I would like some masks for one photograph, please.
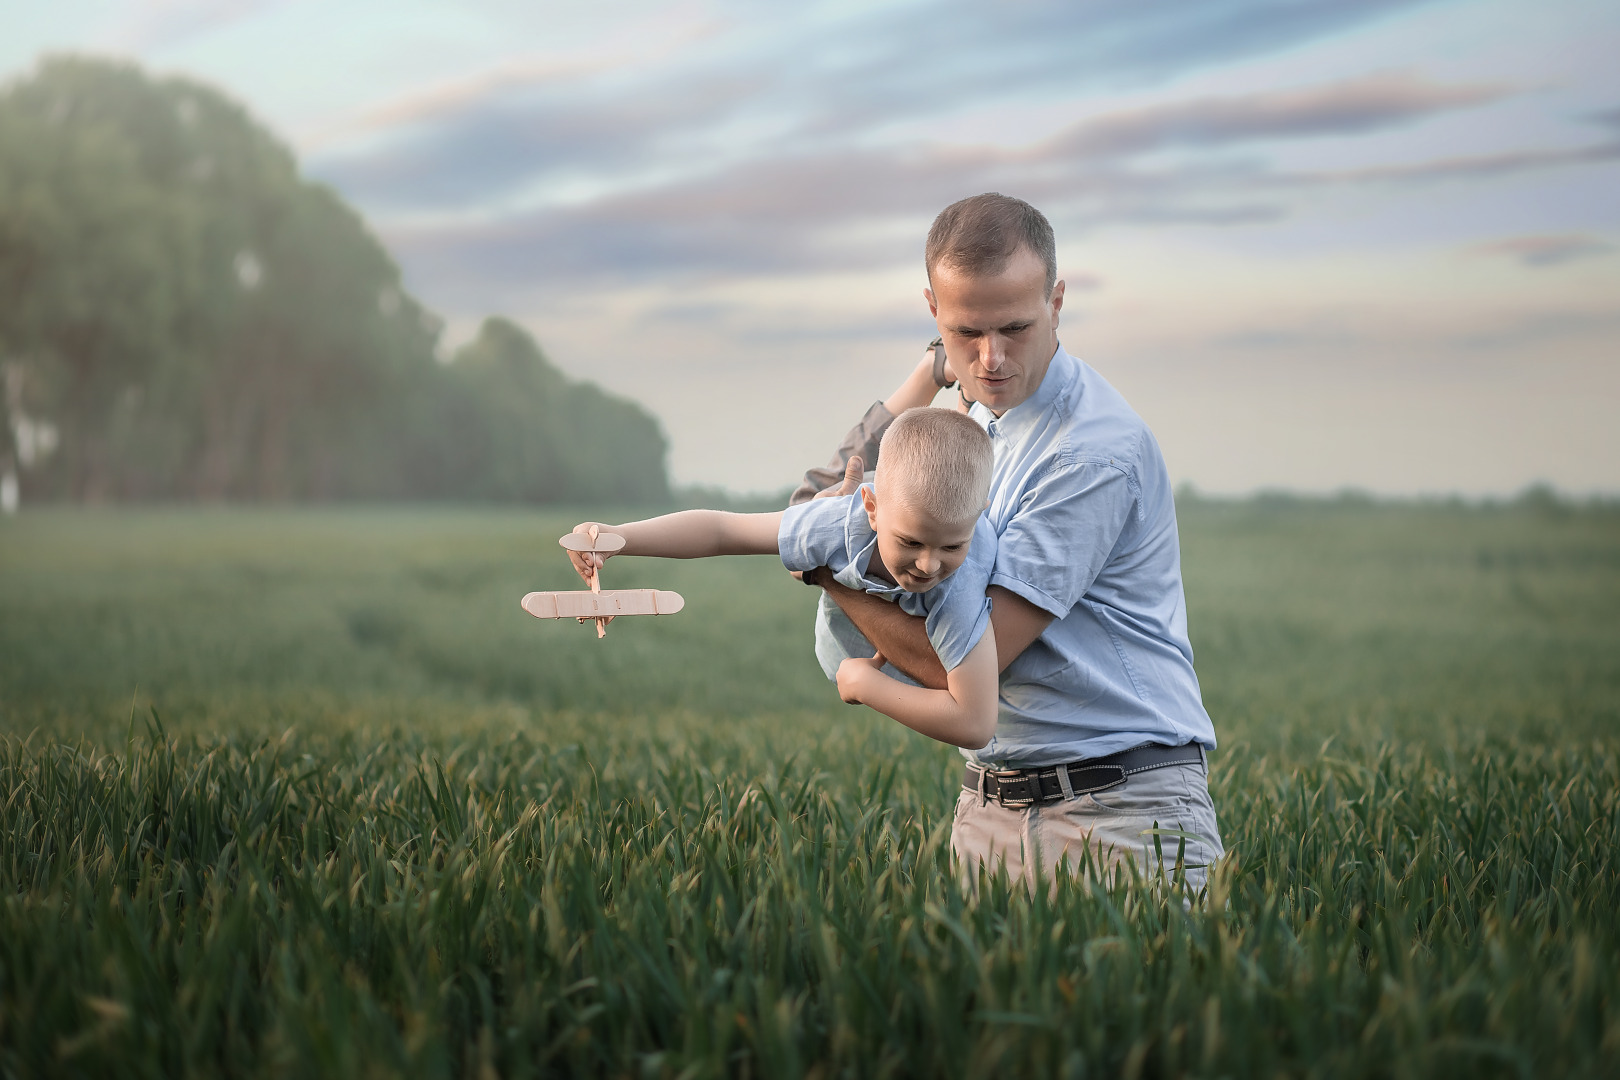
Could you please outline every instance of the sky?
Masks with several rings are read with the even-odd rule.
[[[588,5],[509,0],[0,1],[0,79],[23,78],[43,54],[68,51],[133,59],[155,73],[204,79],[243,103],[296,150],[306,173],[356,204],[401,265],[409,289],[446,319],[446,349],[469,338],[486,315],[504,314],[529,327],[561,370],[644,403],[668,432],[673,480],[754,492],[781,489],[823,459],[861,412],[905,377],[934,331],[923,298],[922,244],[933,215],[955,199],[993,189],[1030,200],[1053,220],[1067,292],[1060,340],[1122,391],[1158,436],[1174,481],[1223,495],[1265,489],[1494,496],[1546,481],[1570,493],[1620,493],[1620,7],[1608,0],[999,0],[870,0],[789,5],[702,0]]]

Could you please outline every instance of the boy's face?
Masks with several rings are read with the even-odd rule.
[[[936,586],[961,566],[967,557],[977,518],[971,518],[964,522],[943,522],[912,508],[905,499],[892,496],[880,502],[871,487],[862,487],[861,496],[877,541],[879,555],[899,586],[909,592],[924,592]]]

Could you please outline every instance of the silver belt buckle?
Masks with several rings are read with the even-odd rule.
[[[1004,808],[1024,808],[1034,805],[1036,800],[1038,777],[1023,777],[1029,792],[1028,797],[1008,799],[1004,786],[1007,780],[1019,779],[1023,770],[1013,769],[994,770],[986,769],[987,773],[996,777],[998,781],[997,798],[998,804]]]

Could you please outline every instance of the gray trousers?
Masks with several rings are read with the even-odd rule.
[[[1013,880],[1050,882],[1058,872],[1082,873],[1108,880],[1125,860],[1135,860],[1142,873],[1171,881],[1179,869],[1192,891],[1204,888],[1209,866],[1225,852],[1208,788],[1205,764],[1162,767],[1131,775],[1118,787],[1038,806],[1008,809],[964,789],[957,799],[951,841],[960,869],[970,883],[976,880],[981,868],[992,874],[1004,871]]]

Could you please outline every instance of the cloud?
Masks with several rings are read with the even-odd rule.
[[[491,70],[432,93],[378,106],[359,123],[364,139],[351,146],[329,144],[312,159],[313,171],[367,205],[423,210],[507,198],[565,184],[620,188],[646,173],[700,175],[717,160],[776,156],[857,145],[880,129],[911,120],[948,115],[962,107],[1031,100],[1050,93],[1135,85],[1303,42],[1415,6],[1422,0],[1238,0],[1221,4],[1162,5],[1116,0],[1082,4],[1030,1],[986,6],[976,0],[947,0],[943,3],[870,5],[831,20],[810,9],[785,17],[766,34],[722,33],[712,24],[690,35],[693,46],[635,65],[583,66],[568,78],[551,71]],[[1187,131],[1220,118],[1188,116]]]
[[[1479,246],[1473,250],[1480,255],[1512,258],[1529,267],[1551,267],[1582,259],[1609,255],[1616,250],[1616,245],[1596,237],[1579,234],[1537,235],[1515,237]]]
[[[735,334],[735,341],[745,345],[768,345],[809,342],[863,342],[875,339],[924,340],[936,331],[926,311],[919,308],[888,317],[843,319],[834,324],[812,318],[803,318],[789,322],[774,322],[745,327]]]
[[[111,44],[138,54],[175,47],[207,34],[251,19],[263,12],[285,4],[288,0],[148,0],[131,6],[123,21],[112,31]]]
[[[1525,151],[1450,157],[1414,163],[1333,171],[1299,172],[1276,177],[1276,184],[1315,187],[1352,184],[1411,184],[1458,179],[1480,179],[1572,165],[1597,164],[1620,159],[1620,138],[1570,149]]]
[[[1616,138],[1620,138],[1620,107],[1609,109],[1590,114],[1589,119],[1593,122],[1613,129]]]
[[[1358,134],[1418,120],[1446,110],[1489,102],[1507,94],[1503,88],[1480,86],[1450,86],[1433,83],[1409,73],[1385,73],[1299,90],[1205,99],[1132,111],[1081,124],[1055,140],[1055,149],[1064,154],[1121,157],[1174,146],[1208,147],[1257,140]]]
[[[715,36],[722,27],[715,19],[692,24],[648,27],[638,20],[638,35],[612,33],[585,52],[572,51],[562,56],[547,54],[510,57],[485,68],[420,87],[338,117],[305,133],[298,141],[305,152],[317,152],[348,139],[364,146],[366,139],[382,134],[426,129],[442,121],[453,128],[461,116],[476,116],[480,110],[507,101],[521,101],[524,95],[542,88],[583,84],[663,62],[693,44]]]
[[[1385,74],[1312,87],[1175,103],[1088,118],[1039,143],[1024,147],[938,145],[832,146],[744,160],[695,176],[679,177],[573,202],[449,224],[385,226],[385,234],[409,264],[429,267],[450,287],[515,278],[572,285],[673,274],[729,274],[869,268],[915,261],[927,223],[940,206],[984,190],[1001,190],[1035,201],[1069,232],[1110,223],[1229,225],[1277,220],[1286,214],[1289,191],[1305,183],[1343,183],[1344,177],[1302,178],[1275,173],[1255,159],[1186,160],[1166,167],[1148,163],[1154,151],[1192,145],[1203,151],[1241,148],[1260,142],[1366,132],[1400,125],[1501,97],[1501,89],[1434,84],[1409,75]]]
[[[1561,340],[1611,343],[1620,331],[1620,311],[1609,310],[1545,309],[1509,318],[1501,325],[1457,335],[1452,342],[1458,349],[1484,351],[1500,351],[1521,359],[1529,348],[1543,348]]]
[[[433,122],[436,118],[464,110],[476,111],[481,105],[517,91],[588,77],[611,70],[626,61],[599,57],[572,57],[565,59],[538,57],[505,61],[489,68],[412,91],[356,111],[313,130],[299,140],[305,151],[318,151],[330,143]]]
[[[653,162],[687,157],[702,135],[690,122],[695,115],[713,119],[758,88],[732,78],[697,78],[656,96],[593,95],[566,83],[532,81],[518,94],[487,97],[455,110],[455,123],[412,130],[381,147],[328,157],[315,171],[344,190],[383,208],[458,207],[498,199],[526,186],[586,177],[600,186],[605,176],[635,172]]]
[[[1306,327],[1257,326],[1213,337],[1209,342],[1209,348],[1241,351],[1246,353],[1263,352],[1281,353],[1292,356],[1365,347],[1366,336],[1348,328],[1313,326]]]

